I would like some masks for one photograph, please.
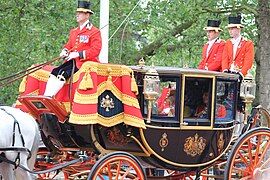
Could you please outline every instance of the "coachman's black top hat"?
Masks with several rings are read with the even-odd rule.
[[[91,14],[95,13],[90,9],[91,3],[88,1],[78,1],[77,12],[86,12]]]
[[[217,32],[220,31],[221,31],[223,30],[219,28],[219,26],[221,23],[221,21],[219,20],[208,20],[207,25],[207,27],[204,27],[204,30],[211,30],[209,31],[213,30]]]
[[[235,27],[239,28],[243,28],[244,27],[241,23],[241,15],[239,15],[235,17],[232,16],[228,17],[228,19],[229,23],[227,27],[230,28]]]

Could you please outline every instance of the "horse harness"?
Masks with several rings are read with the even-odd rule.
[[[13,115],[8,112],[7,111],[6,109],[2,108],[0,108],[0,110],[4,111],[7,114],[12,117],[14,121],[13,126],[13,131],[12,146],[7,148],[0,148],[0,151],[5,151],[2,153],[0,155],[0,163],[5,162],[14,165],[15,169],[20,165],[20,153],[23,152],[27,152],[28,154],[28,160],[31,156],[31,151],[27,148],[25,148],[25,142],[22,134],[21,131],[19,123]],[[4,153],[6,151],[17,151],[18,153],[16,158],[15,161],[12,161],[6,158]],[[15,143],[16,128],[17,126],[18,130],[21,140],[23,147],[14,147]]]

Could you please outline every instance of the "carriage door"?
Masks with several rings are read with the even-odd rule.
[[[181,129],[213,129],[214,109],[214,105],[215,107],[214,101],[215,97],[213,93],[215,92],[215,85],[214,87],[215,76],[201,75],[183,75],[182,78],[181,112],[180,125]]]

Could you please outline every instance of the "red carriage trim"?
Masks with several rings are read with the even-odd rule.
[[[132,126],[145,128],[145,126],[141,113],[139,104],[135,94],[132,90],[137,91],[134,87],[135,80],[136,79],[132,80],[133,76],[132,70],[126,66],[115,65],[107,64],[102,64],[91,62],[85,62],[81,68],[82,72],[80,75],[78,82],[78,86],[75,92],[74,97],[72,109],[69,120],[70,123],[79,124],[93,124],[97,123],[103,125],[107,127],[113,126],[120,123],[124,123]],[[101,98],[104,93],[109,93],[110,95],[107,100],[113,104],[116,102],[120,102],[122,110],[114,110],[120,107],[107,107],[106,111],[107,115],[102,114],[98,114],[98,110],[101,111],[105,109],[98,100],[99,96]],[[82,88],[80,87],[82,83],[84,84]],[[104,102],[106,98],[103,98]]]
[[[55,97],[55,99],[63,104],[67,111],[71,113],[70,119],[69,121],[75,124],[88,124],[99,123],[105,126],[111,126],[111,124],[125,123],[126,124],[138,127],[146,128],[142,117],[139,104],[136,95],[138,88],[132,71],[128,66],[109,64],[102,64],[94,62],[85,62],[78,72],[73,75],[72,93],[69,98],[69,82],[67,82],[61,90]],[[47,80],[53,67],[51,66],[45,66],[44,68],[29,75],[22,83],[21,87],[25,87],[24,91],[20,91],[20,96],[35,95],[42,95],[44,92]],[[103,98],[104,93],[111,93],[111,95],[114,99],[113,101],[117,101],[122,109],[118,111],[117,107],[114,109],[110,109],[109,116],[105,111],[105,115],[97,114],[100,110],[107,110],[99,106],[98,98]],[[22,110],[27,111],[23,104],[17,103],[17,107],[21,108]],[[72,106],[70,106],[70,99],[71,97]],[[89,118],[94,117],[96,118]]]

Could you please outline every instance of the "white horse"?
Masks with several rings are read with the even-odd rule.
[[[20,151],[19,155],[20,159],[20,165],[24,166],[30,170],[33,170],[40,141],[39,129],[36,122],[34,118],[28,114],[18,109],[12,107],[4,106],[0,106],[0,148],[7,148],[11,147],[13,143],[15,145],[13,147],[23,147],[23,146],[31,151],[31,156],[28,160],[29,153],[25,151]],[[0,175],[6,180],[32,179],[30,172],[25,171],[18,166],[15,170],[15,166],[9,163],[4,162],[0,162]],[[5,157],[9,160],[14,162],[18,156],[18,151],[0,151],[0,154]],[[15,126],[15,135],[13,138],[13,134],[14,124]],[[13,123],[17,120],[19,126]],[[20,129],[22,136],[20,135],[19,130]]]

